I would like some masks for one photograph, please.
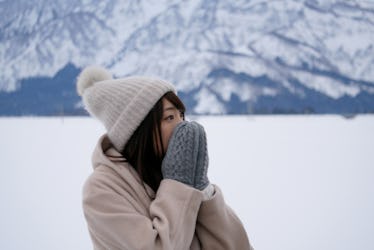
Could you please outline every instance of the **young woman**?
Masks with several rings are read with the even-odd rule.
[[[131,77],[114,80],[104,68],[90,66],[82,71],[77,82],[77,92],[81,95],[87,111],[103,123],[107,131],[99,140],[92,157],[94,171],[86,180],[83,190],[83,208],[94,249],[168,249],[172,250],[195,249],[252,249],[242,223],[232,210],[226,205],[221,191],[217,186],[210,183],[207,176],[208,160],[206,137],[203,127],[197,123],[184,121],[185,107],[175,93],[174,87],[169,83],[161,80],[141,77]]]

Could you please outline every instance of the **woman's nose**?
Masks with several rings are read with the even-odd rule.
[[[178,124],[184,121],[185,120],[181,117],[178,117],[177,120],[177,124]]]

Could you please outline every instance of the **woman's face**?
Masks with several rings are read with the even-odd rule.
[[[177,125],[178,124],[184,120],[184,115],[169,101],[165,98],[162,99],[163,109],[163,114],[161,122],[161,133],[163,145],[162,146],[165,153],[167,151],[168,143],[174,129]]]

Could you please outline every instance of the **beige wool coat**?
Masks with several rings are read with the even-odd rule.
[[[225,203],[220,189],[216,185],[214,196],[210,199],[204,202],[202,192],[182,183],[169,179],[163,179],[156,194],[149,186],[143,184],[134,168],[120,158],[121,154],[114,149],[106,135],[102,135],[94,151],[92,159],[94,171],[85,182],[83,189],[83,210],[94,249],[128,250],[141,249],[157,250],[212,249],[216,250],[223,249],[227,250],[234,249],[243,250],[252,249],[243,225],[233,211]]]

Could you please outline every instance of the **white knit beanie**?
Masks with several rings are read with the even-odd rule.
[[[121,152],[132,135],[159,99],[167,92],[171,91],[175,92],[173,85],[163,80],[143,77],[130,77],[118,79],[112,79],[111,75],[106,69],[96,66],[89,66],[82,71],[78,77],[77,82],[77,92],[82,97],[86,110],[94,117],[100,120],[104,125],[107,130],[108,136],[116,149]]]

